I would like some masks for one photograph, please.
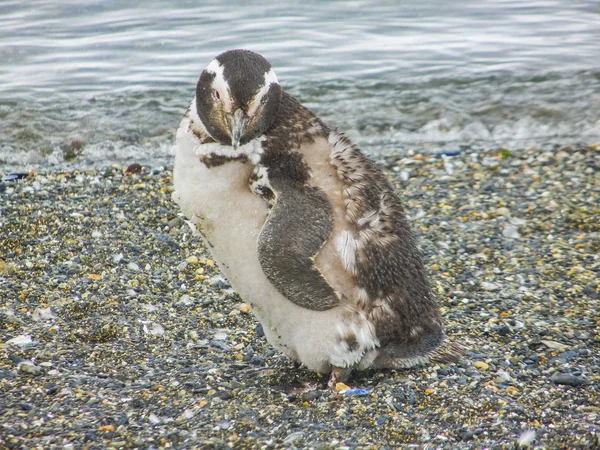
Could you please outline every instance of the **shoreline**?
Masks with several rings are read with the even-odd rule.
[[[0,447],[15,448],[282,448],[357,448],[429,445],[434,448],[513,448],[520,438],[535,448],[598,448],[600,439],[600,147],[555,150],[494,151],[441,156],[421,155],[384,159],[385,169],[395,183],[419,240],[450,338],[469,349],[461,363],[402,370],[371,371],[355,374],[348,385],[369,390],[365,397],[306,390],[305,385],[322,379],[289,361],[269,346],[254,318],[219,273],[214,261],[178,214],[178,208],[170,199],[172,181],[168,170],[125,175],[123,166],[79,172],[35,174],[0,187]]]

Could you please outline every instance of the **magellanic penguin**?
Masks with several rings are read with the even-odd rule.
[[[293,97],[283,91],[268,60],[248,50],[232,50],[215,57],[201,73],[194,98],[179,127],[176,139],[173,198],[185,215],[199,230],[218,265],[261,323],[270,344],[315,372],[331,373],[330,386],[353,368],[407,368],[434,360],[450,360],[458,356],[457,346],[446,344],[443,324],[421,257],[401,203],[384,173],[340,132],[331,129]]]

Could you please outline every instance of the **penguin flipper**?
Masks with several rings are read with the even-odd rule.
[[[266,276],[279,292],[295,304],[304,308],[319,311],[331,309],[340,303],[340,298],[315,265],[314,258],[330,236],[333,228],[333,212],[331,204],[324,193],[320,189],[299,183],[287,183],[276,188],[276,198],[268,218],[258,238],[258,254],[261,267]]]

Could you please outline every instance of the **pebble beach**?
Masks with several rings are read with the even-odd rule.
[[[113,166],[89,171],[34,173],[0,183],[0,449],[321,448],[374,449],[408,448],[449,449],[600,449],[600,147],[573,146],[567,148],[507,150],[403,155],[380,160],[402,199],[420,244],[447,327],[448,338],[466,348],[464,358],[457,363],[402,370],[360,372],[334,392],[325,387],[327,376],[311,373],[275,351],[265,340],[261,327],[218,269],[217,265],[171,200],[172,176],[168,168]]]

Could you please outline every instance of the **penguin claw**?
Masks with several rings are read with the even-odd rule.
[[[339,377],[338,373],[340,369],[341,368],[334,367],[332,370],[330,377],[327,384],[328,388],[335,391],[335,387],[338,382],[338,377]]]
[[[327,384],[328,388],[335,391],[338,383],[342,383],[347,382],[352,372],[352,368],[344,368],[333,366],[329,380]]]

